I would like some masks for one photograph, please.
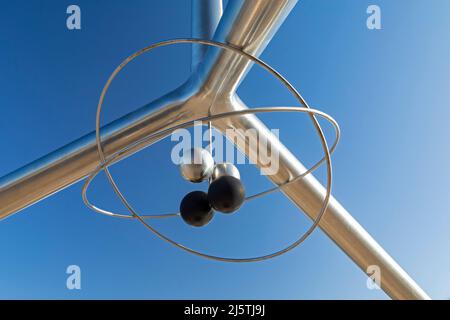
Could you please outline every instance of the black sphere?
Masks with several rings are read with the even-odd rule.
[[[243,185],[240,180],[232,176],[222,176],[216,180],[211,183],[208,190],[208,198],[209,202],[214,209],[221,212],[226,213],[231,213],[237,210],[241,206],[244,201],[245,197],[245,190]]]
[[[202,191],[194,191],[187,194],[182,200],[180,206],[180,213],[183,220],[188,224],[192,226],[199,227],[204,226],[208,224],[212,218],[214,213],[210,204],[206,193]]]

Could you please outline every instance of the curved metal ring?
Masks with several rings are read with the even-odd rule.
[[[117,214],[98,208],[91,204],[87,197],[87,191],[91,183],[98,173],[133,148],[135,144],[139,144],[151,139],[165,136],[178,129],[184,128],[188,127],[197,121],[205,121],[241,115],[249,114],[273,112],[301,112],[313,114],[320,116],[328,120],[334,127],[337,133],[339,131],[339,127],[336,121],[328,115],[318,110],[301,107],[267,107],[265,108],[255,108],[218,114],[186,122],[181,124],[152,134],[118,151],[112,155],[103,163],[94,170],[87,179],[82,190],[83,200],[87,206],[95,211],[112,216],[116,216]],[[162,239],[188,252],[204,257],[216,260],[231,262],[245,262],[265,260],[287,252],[293,249],[306,239],[312,232],[317,227],[318,223],[314,225],[298,240],[291,245],[282,250],[276,252],[272,254],[253,258],[237,259],[214,256],[202,253],[182,245],[163,235],[145,222],[143,224]],[[133,210],[136,215],[132,216],[128,215],[127,218],[135,218],[142,219],[145,217],[139,215]],[[156,215],[160,217],[164,215]]]
[[[336,120],[327,114],[316,109],[300,107],[284,107],[279,106],[275,107],[261,107],[216,114],[188,121],[183,123],[146,136],[132,143],[109,156],[107,160],[96,168],[92,173],[92,179],[103,169],[120,158],[137,145],[145,144],[148,141],[156,138],[158,140],[162,136],[166,136],[179,129],[188,127],[197,122],[216,120],[240,115],[277,112],[298,112],[318,115],[324,118],[332,124],[335,130],[335,139],[333,145],[338,145],[340,134],[340,129]],[[286,182],[275,187],[246,197],[244,201],[250,201],[254,199],[280,190],[310,173],[314,172],[314,164],[312,167],[293,179]],[[92,181],[88,181],[85,185],[86,192],[83,191],[83,199],[86,205],[92,210],[101,214],[119,218],[138,218],[129,214],[120,214],[97,207],[90,202],[87,197],[87,190]],[[169,213],[145,215],[139,215],[142,219],[161,218],[166,218],[180,216],[179,212],[175,213]],[[333,150],[330,150],[330,156]]]
[[[278,256],[289,251],[297,246],[305,240],[314,230],[318,225],[327,208],[331,194],[332,176],[332,169],[330,151],[335,149],[336,144],[329,150],[326,139],[321,128],[314,115],[320,112],[309,112],[312,120],[321,139],[323,150],[324,148],[325,157],[304,174],[306,175],[319,166],[325,159],[327,163],[327,181],[326,194],[320,210],[312,226],[296,241],[286,248],[267,255],[251,258],[244,258],[240,259],[219,257],[202,253],[179,244],[163,235],[144,221],[144,220],[132,207],[122,194],[109,171],[107,166],[112,160],[108,163],[106,160],[101,143],[100,128],[100,118],[104,97],[110,85],[117,74],[131,61],[140,55],[153,49],[178,43],[198,43],[211,46],[218,47],[234,52],[243,56],[256,63],[272,74],[280,80],[306,109],[311,110],[307,103],[290,83],[274,69],[261,60],[251,55],[244,52],[239,48],[230,45],[208,40],[194,39],[176,39],[161,42],[148,46],[138,51],[123,61],[114,71],[109,78],[102,91],[97,108],[96,121],[96,141],[99,155],[101,162],[101,167],[91,174],[83,187],[83,200],[87,200],[86,195],[86,188],[94,176],[102,169],[103,169],[116,194],[117,194],[127,209],[131,212],[133,217],[135,217],[151,231],[164,240],[188,252],[207,258],[220,261],[235,262],[251,262],[264,260]],[[251,114],[251,109],[245,111]],[[227,114],[232,117],[232,112]],[[294,180],[301,178],[297,177]],[[304,110],[301,112],[308,112]]]

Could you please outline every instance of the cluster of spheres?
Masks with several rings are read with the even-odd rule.
[[[194,191],[187,194],[182,200],[180,206],[180,214],[183,220],[188,224],[192,226],[199,227],[207,225],[213,217],[215,211],[227,214],[233,213],[240,208],[245,199],[245,189],[240,179],[240,175],[238,170],[232,163],[223,163],[215,164],[212,155],[206,150],[202,148],[192,148],[183,153],[180,165],[180,170],[184,179],[194,183],[198,183],[209,180],[209,187],[207,192],[199,191]]]

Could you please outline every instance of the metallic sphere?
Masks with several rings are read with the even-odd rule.
[[[245,190],[242,182],[238,179],[232,176],[222,176],[216,180],[211,183],[208,190],[208,199],[211,206],[216,210],[223,213],[231,213],[239,209],[243,203],[245,199]]]
[[[207,179],[211,176],[214,166],[214,161],[210,153],[206,150],[202,148],[192,148],[183,153],[180,165],[180,170],[183,177],[187,180],[191,182],[198,183],[203,181]]]
[[[223,176],[232,176],[238,179],[240,179],[240,174],[238,169],[231,163],[221,163],[215,165],[212,174],[211,179],[212,177],[212,181],[214,181]]]
[[[208,200],[206,192],[200,191],[194,191],[187,194],[182,200],[180,206],[180,214],[183,220],[188,224],[192,226],[199,227],[207,225],[211,220],[213,218],[214,212]]]

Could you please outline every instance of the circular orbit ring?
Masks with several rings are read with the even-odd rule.
[[[209,40],[187,39],[176,39],[160,42],[143,48],[127,58],[114,70],[104,87],[100,96],[96,116],[96,142],[101,164],[89,176],[85,182],[82,192],[83,200],[88,207],[98,212],[114,216],[137,218],[143,225],[160,238],[181,249],[199,256],[213,260],[229,262],[252,262],[266,260],[283,254],[293,249],[306,240],[319,224],[326,211],[331,196],[332,174],[331,154],[334,150],[339,140],[340,132],[337,122],[331,117],[321,111],[310,108],[306,102],[293,86],[280,74],[266,63],[234,46]],[[257,194],[247,198],[249,200],[279,190],[312,172],[326,160],[327,166],[327,176],[326,193],[319,211],[311,227],[297,240],[285,248],[269,254],[250,258],[230,258],[211,255],[200,252],[180,244],[160,233],[145,221],[143,216],[139,215],[125,198],[121,192],[109,171],[108,166],[115,160],[127,153],[134,145],[151,139],[157,136],[165,136],[177,129],[191,126],[196,121],[207,121],[240,115],[275,111],[284,112],[301,112],[308,113],[320,137],[325,156],[308,170],[291,180],[272,189]],[[281,81],[304,107],[277,107],[255,108],[223,113],[189,121],[152,134],[120,150],[106,160],[103,150],[100,133],[100,117],[105,95],[117,74],[132,60],[146,52],[160,47],[172,45],[179,43],[196,43],[225,49],[236,53],[256,63]],[[92,180],[102,169],[104,171],[113,189],[122,202],[132,215],[118,215],[102,209],[97,208],[90,203],[87,198],[87,190]],[[336,131],[336,138],[332,148],[328,148],[327,141],[315,115],[319,115],[332,123]],[[155,217],[174,216],[178,214],[145,216],[146,218]]]

